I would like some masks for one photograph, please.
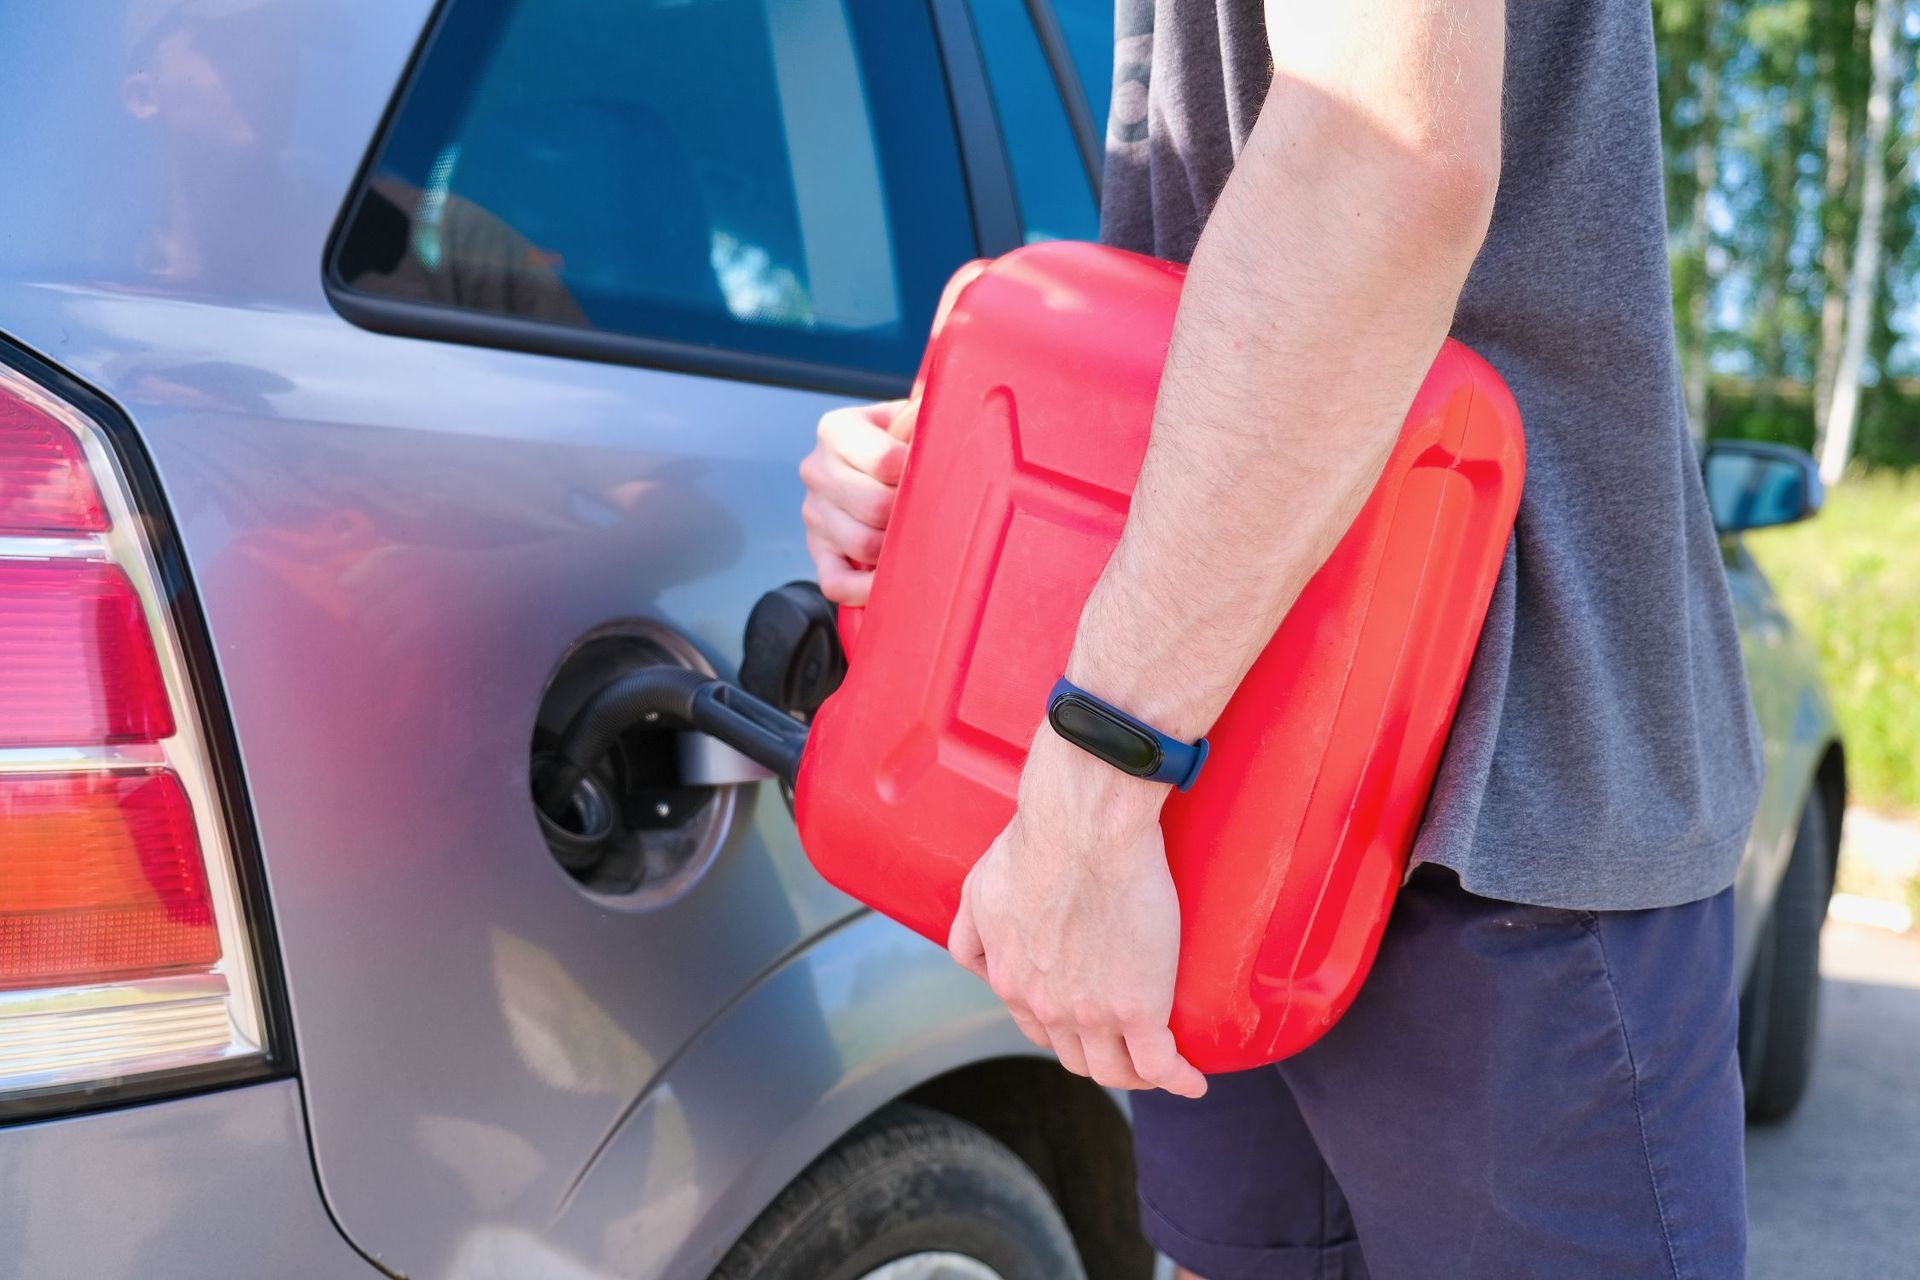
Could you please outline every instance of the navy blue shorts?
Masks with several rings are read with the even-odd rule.
[[[1143,1222],[1156,1247],[1206,1280],[1422,1280],[1736,1278],[1745,1274],[1743,1101],[1737,1066],[1731,891],[1677,908],[1601,913],[1511,905],[1466,894],[1450,871],[1423,867],[1401,892],[1371,976],[1349,1013],[1317,1045],[1274,1067],[1215,1077],[1200,1101],[1151,1092],[1133,1098]]]

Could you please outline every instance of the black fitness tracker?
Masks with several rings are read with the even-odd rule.
[[[1183,793],[1193,785],[1208,754],[1208,743],[1205,737],[1191,744],[1168,736],[1061,677],[1053,687],[1047,702],[1047,719],[1056,734],[1119,770],[1150,781],[1170,783]]]

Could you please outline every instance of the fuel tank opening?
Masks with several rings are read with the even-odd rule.
[[[569,726],[594,695],[629,672],[649,668],[675,671],[694,682],[712,678],[697,648],[675,631],[644,620],[626,620],[604,626],[579,641],[561,662],[542,697],[530,745],[529,780],[537,821],[551,856],[582,889],[632,908],[677,896],[709,866],[738,809],[740,787],[696,769],[683,769],[678,727],[657,722],[636,724],[613,736],[582,771],[564,769],[559,748]]]
[[[644,623],[632,623],[589,636],[563,663],[542,704],[531,750],[530,783],[541,829],[554,859],[586,888],[609,894],[666,893],[689,881],[710,859],[742,783],[777,777],[788,796],[808,731],[801,721],[705,670],[695,649],[675,633]]]

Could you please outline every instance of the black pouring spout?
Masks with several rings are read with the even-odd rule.
[[[551,764],[537,779],[535,801],[546,816],[561,823],[581,784],[625,732],[641,727],[704,733],[773,772],[791,792],[809,733],[805,720],[837,685],[846,668],[836,634],[834,609],[811,583],[795,582],[769,592],[755,605],[746,627],[741,685],[679,666],[651,665],[629,670],[593,694],[568,723]]]

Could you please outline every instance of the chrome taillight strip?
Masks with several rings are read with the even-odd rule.
[[[66,772],[90,770],[103,771],[148,769],[169,766],[170,760],[162,745],[143,743],[114,746],[84,747],[0,748],[0,774]]]
[[[105,1074],[115,1079],[156,1071],[206,1065],[240,1056],[249,1051],[233,1043],[226,995],[218,994],[166,1002],[111,1008],[85,1007],[19,1017],[0,1023],[0,1074],[13,1090],[42,1090],[52,1087],[93,1082]]]
[[[19,559],[63,559],[106,560],[108,551],[103,539],[97,536],[53,537],[34,537],[18,535],[0,535],[0,558]],[[0,371],[0,381],[4,381],[4,373]]]
[[[226,995],[229,989],[224,977],[217,974],[192,973],[128,981],[95,984],[83,987],[41,988],[0,991],[0,1018],[42,1014],[89,1005],[122,1007],[171,1002]]]

